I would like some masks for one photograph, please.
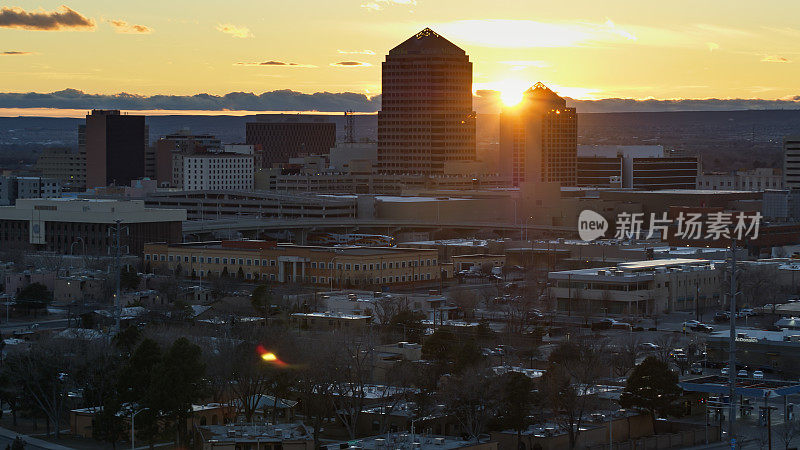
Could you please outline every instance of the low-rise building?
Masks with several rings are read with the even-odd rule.
[[[259,424],[201,425],[195,429],[195,440],[198,444],[197,448],[204,450],[238,450],[242,449],[265,450],[314,450],[313,434],[310,429],[301,423],[276,425],[265,423]]]
[[[186,218],[185,210],[146,209],[142,201],[95,200],[91,199],[19,199],[15,206],[0,207],[0,246],[7,249],[13,248],[25,251],[42,250],[65,254],[72,253],[73,247],[87,254],[108,254],[114,244],[113,233],[118,221],[125,229],[120,235],[121,245],[126,246],[130,253],[141,254],[145,242],[179,242],[182,238],[182,223]]]
[[[622,263],[613,267],[582,269],[551,272],[547,276],[551,284],[548,293],[557,308],[562,311],[586,311],[599,312],[606,311],[611,314],[660,314],[666,311],[704,311],[713,305],[717,305],[721,298],[724,276],[723,264],[710,260],[676,258]]]
[[[371,322],[372,317],[367,315],[348,314],[325,312],[315,312],[313,313],[293,313],[290,317],[291,322],[300,329],[315,331],[339,331],[344,330],[349,331],[358,330],[362,330],[368,326]]]
[[[381,286],[436,281],[441,276],[436,250],[395,247],[328,247],[279,244],[273,241],[242,240],[238,241],[214,241],[168,244],[154,243],[145,245],[143,261],[151,267],[161,265],[178,274],[195,277],[230,276],[246,280],[266,280],[284,283],[296,282],[331,286]]]

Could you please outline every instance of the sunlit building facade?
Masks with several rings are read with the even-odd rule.
[[[382,66],[382,109],[378,115],[378,160],[379,170],[386,173],[403,174],[410,173],[433,174],[444,174],[447,163],[475,161],[475,113],[472,108],[472,64],[464,51],[430,29],[426,28],[391,50]]]
[[[500,160],[501,174],[510,177],[513,187],[525,182],[557,182],[564,186],[575,186],[577,175],[577,116],[575,108],[567,108],[565,100],[541,83],[537,83],[524,93],[522,101],[517,105],[505,108],[500,115]]]

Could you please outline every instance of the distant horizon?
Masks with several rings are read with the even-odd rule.
[[[202,93],[191,95],[139,95],[122,92],[117,94],[91,94],[73,88],[46,93],[28,92],[24,93],[0,92],[0,117],[84,117],[87,112],[93,109],[116,109],[146,115],[171,115],[242,116],[260,114],[310,114],[333,115],[341,114],[345,111],[352,111],[356,114],[374,114],[381,109],[381,94],[370,96],[353,92],[326,92],[306,93],[289,90],[266,91],[260,94],[249,92],[232,92],[222,95]],[[637,112],[783,110],[800,110],[800,96],[778,99],[746,98],[677,98],[673,99],[631,98],[576,99],[564,96],[569,106],[576,107],[579,113],[614,113]],[[473,109],[480,114],[498,114],[504,106],[501,92],[493,90],[476,90],[473,96]]]

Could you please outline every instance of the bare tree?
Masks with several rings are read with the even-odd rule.
[[[636,361],[640,354],[640,344],[639,339],[631,336],[618,345],[616,351],[611,354],[611,360],[610,362],[615,376],[620,377],[624,377],[636,365]]]
[[[540,388],[545,400],[549,404],[555,421],[569,435],[569,446],[571,450],[575,448],[584,423],[584,418],[596,405],[596,398],[593,391],[599,378],[605,375],[603,360],[606,350],[605,343],[589,339],[584,339],[576,341],[563,343],[550,354],[550,364],[540,382]]]
[[[338,336],[337,342],[339,349],[338,357],[336,361],[335,369],[331,374],[335,381],[332,398],[334,411],[344,426],[351,439],[355,437],[358,420],[368,395],[368,380],[370,376],[374,350],[373,343],[368,334],[363,335],[349,333]]]
[[[800,433],[800,426],[797,421],[793,420],[787,420],[781,424],[777,426],[777,433],[784,445],[785,450],[789,450],[792,442]]]
[[[460,308],[463,312],[465,318],[473,318],[476,309],[480,301],[480,296],[474,289],[457,288],[451,290],[448,294],[448,300]]]
[[[442,389],[441,393],[446,409],[459,423],[463,432],[476,440],[479,435],[485,431],[490,420],[495,417],[497,410],[498,388],[494,374],[487,369],[479,367],[472,367],[464,371],[459,375],[450,377]]]

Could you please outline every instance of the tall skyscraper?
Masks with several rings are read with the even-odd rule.
[[[86,117],[86,124],[83,130],[84,136],[78,137],[85,142],[86,154],[86,183],[88,188],[111,185],[112,184],[119,186],[129,185],[131,180],[145,177],[145,167],[146,149],[148,145],[148,129],[145,123],[145,117],[137,115],[121,115],[119,110],[93,110]]]
[[[315,154],[328,154],[336,141],[336,124],[332,122],[325,116],[315,115],[261,114],[256,116],[256,122],[246,122],[246,144],[253,145],[257,154],[256,159],[261,161],[262,167],[271,167],[271,163],[288,163],[289,158]]]
[[[800,189],[800,136],[786,137],[784,143],[784,184],[786,189]]]
[[[475,161],[475,113],[472,108],[472,65],[466,52],[427,27],[390,51],[382,65],[382,108],[378,115],[378,166],[382,172],[398,174],[406,173],[443,174],[448,162]]]
[[[574,186],[576,182],[577,140],[577,117],[575,109],[566,107],[566,100],[539,82],[525,92],[522,101],[517,105],[505,108],[500,115],[500,158],[501,172],[510,178],[513,186],[517,186],[525,182],[557,182],[564,186]]]

